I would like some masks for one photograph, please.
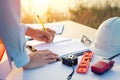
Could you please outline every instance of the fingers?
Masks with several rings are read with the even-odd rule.
[[[52,42],[56,33],[55,31],[48,28],[47,29],[47,30],[50,34],[51,38],[51,42]]]
[[[49,64],[57,61],[55,60],[57,59],[50,59],[46,60],[47,62],[47,64]]]
[[[37,36],[38,40],[47,42],[48,43],[53,41],[55,34],[55,32],[50,30],[47,30],[47,32],[43,31],[42,30],[40,34],[37,34]]]
[[[49,56],[54,57],[52,56],[57,57],[58,57],[58,54],[55,53],[47,49],[46,50],[42,50],[36,51],[37,54],[45,56]]]
[[[30,33],[29,34],[28,36],[29,36],[36,40],[43,41],[48,43],[53,41],[55,35],[55,31],[48,28],[47,27],[47,32],[43,30],[37,29],[29,29],[26,31]]]
[[[56,61],[57,58],[58,60],[58,55],[53,52],[49,50],[40,50],[35,52],[34,52],[30,54],[29,53],[30,60],[31,61],[22,68],[27,69],[31,69],[41,67],[45,65]]]
[[[43,56],[46,62],[48,63],[55,62],[57,58],[58,60],[59,56],[53,52],[49,50],[42,50],[39,52],[37,52],[38,55]]]
[[[53,35],[57,34],[56,33],[55,31],[49,28],[47,28],[47,31],[51,33]]]

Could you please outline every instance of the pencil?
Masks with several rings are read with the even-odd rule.
[[[42,25],[44,31],[48,31],[47,30],[39,16],[38,14],[37,17],[39,21]]]

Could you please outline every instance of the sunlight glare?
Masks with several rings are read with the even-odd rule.
[[[22,0],[22,7],[28,11],[33,11],[31,12],[35,14],[39,13],[44,12],[47,8],[49,4],[50,0]]]
[[[66,12],[69,6],[73,5],[73,2],[76,2],[73,0],[69,1],[63,0],[22,0],[22,7],[28,11],[34,12],[36,14],[43,14],[48,8],[49,7],[55,10],[62,12]]]

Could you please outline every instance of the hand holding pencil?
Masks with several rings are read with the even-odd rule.
[[[39,21],[43,28],[43,30],[39,29],[35,29],[28,27],[26,34],[27,35],[31,37],[36,40],[41,41],[47,42],[48,43],[53,41],[54,37],[56,32],[53,30],[45,27],[42,21],[39,16],[38,14],[37,17]]]
[[[37,17],[42,26],[44,31],[48,31],[47,30],[39,16],[38,14]]]

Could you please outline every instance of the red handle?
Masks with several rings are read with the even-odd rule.
[[[1,42],[0,45],[0,63],[1,61],[5,51],[5,48],[3,44]]]

